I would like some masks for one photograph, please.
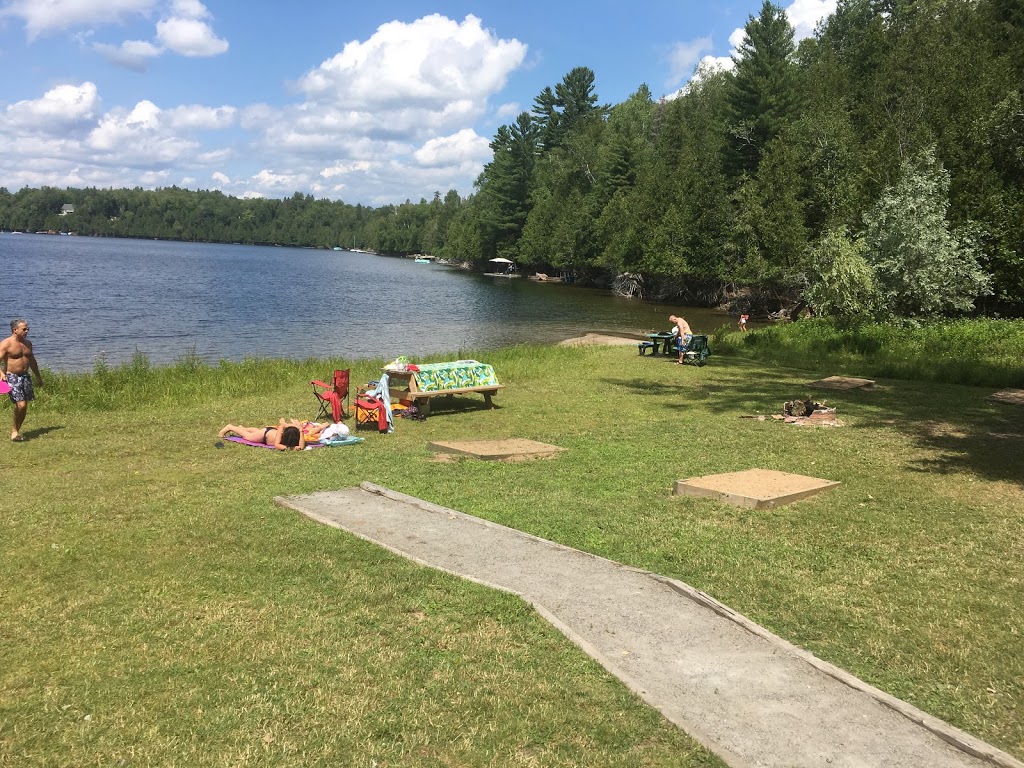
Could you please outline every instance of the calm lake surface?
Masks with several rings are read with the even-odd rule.
[[[493,278],[444,266],[345,251],[0,233],[0,262],[5,266],[0,285],[0,333],[6,335],[9,320],[19,316],[28,320],[37,357],[42,367],[60,371],[91,370],[99,357],[112,366],[129,360],[138,349],[154,364],[171,363],[192,352],[208,362],[263,357],[298,359],[313,357],[371,358],[471,352],[528,342],[550,343],[600,329],[631,331],[668,330],[668,314],[683,314],[697,331],[709,332],[734,320],[724,313],[623,299],[602,291],[516,279]]]

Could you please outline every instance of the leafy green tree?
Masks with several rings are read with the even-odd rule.
[[[806,180],[802,174],[801,159],[793,142],[782,136],[770,143],[754,178],[741,185],[734,198],[736,228],[735,241],[739,246],[740,259],[735,275],[740,281],[768,285],[787,291],[795,290],[805,269],[804,259],[808,242],[805,215]]]
[[[442,253],[446,258],[466,260],[478,260],[484,257],[484,251],[483,240],[479,224],[479,219],[475,214],[474,208],[477,203],[475,199],[471,200],[454,213],[446,234],[446,242]]]
[[[788,134],[799,159],[800,185],[804,187],[806,223],[812,239],[830,230],[856,226],[860,218],[859,202],[861,193],[859,146],[848,113],[840,106],[835,104],[806,112],[794,125]]]
[[[609,201],[605,204],[597,221],[595,233],[601,249],[597,262],[614,273],[640,271],[641,261],[645,247],[644,223],[639,216],[641,199],[633,188],[623,186],[616,190]]]
[[[873,210],[866,214],[866,254],[876,273],[884,311],[893,315],[907,317],[930,317],[952,312],[968,312],[973,310],[976,298],[991,291],[991,278],[979,266],[979,253],[973,238],[951,231],[946,215],[948,206],[949,174],[937,159],[933,148],[929,148],[914,159],[903,164],[898,183],[885,189]]]
[[[807,302],[817,315],[851,318],[871,316],[880,308],[880,299],[874,269],[865,257],[865,244],[863,240],[852,240],[844,229],[835,229],[827,232],[815,245],[811,251],[809,270],[809,284],[804,295]]]

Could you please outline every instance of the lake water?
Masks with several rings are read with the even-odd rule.
[[[710,332],[732,318],[716,311],[654,304],[612,296],[607,292],[519,279],[494,278],[444,266],[345,251],[0,233],[0,320],[0,334],[6,335],[8,321],[19,316],[28,320],[37,357],[43,367],[61,371],[90,370],[100,356],[113,365],[129,360],[138,349],[155,364],[170,363],[191,352],[210,362],[258,357],[301,359],[312,357],[372,358],[468,352],[528,342],[550,343],[598,329],[633,331],[668,330],[668,314],[683,314],[697,331]]]

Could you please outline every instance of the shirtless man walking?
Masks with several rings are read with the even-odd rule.
[[[28,403],[34,399],[34,393],[30,371],[35,375],[36,386],[42,386],[42,378],[32,348],[32,344],[27,338],[29,327],[26,321],[19,319],[11,321],[12,335],[0,342],[0,370],[10,388],[8,395],[14,406],[13,425],[11,440],[15,442],[21,442],[25,439],[20,433],[21,426],[26,416]]]

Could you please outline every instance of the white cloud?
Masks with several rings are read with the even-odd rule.
[[[156,43],[138,40],[128,40],[117,45],[109,43],[96,43],[92,46],[112,63],[138,71],[145,70],[148,60],[168,50],[189,57],[206,57],[222,54],[228,50],[229,43],[216,35],[206,20],[212,17],[205,5],[197,0],[171,0],[165,15],[156,25]],[[81,41],[88,39],[96,27],[124,23],[128,16],[147,16],[156,9],[161,0],[8,0],[0,9],[0,23],[8,16],[24,20],[29,41],[42,34],[81,27],[88,28],[76,36]]]
[[[153,186],[189,176],[197,179],[220,167],[233,156],[231,149],[201,146],[192,133],[231,127],[237,120],[237,109],[227,106],[184,105],[164,110],[150,100],[141,100],[131,108],[116,107],[104,112],[96,85],[88,82],[80,84],[60,84],[45,92],[41,97],[0,107],[0,184],[16,187],[45,185],[115,187]]]
[[[148,64],[149,59],[159,56],[163,53],[163,49],[146,41],[129,40],[122,42],[120,46],[103,43],[97,43],[92,46],[111,62],[135,71],[144,71]]]
[[[156,0],[13,0],[0,9],[0,17],[16,17],[24,20],[28,37],[31,41],[42,34],[83,26],[96,26],[122,23],[126,16],[144,14],[152,10],[156,4]]]
[[[19,101],[7,107],[0,119],[0,127],[20,132],[39,132],[53,134],[63,134],[72,126],[84,124],[92,120],[99,105],[99,100],[96,85],[91,82],[86,82],[79,85],[61,84],[47,91],[40,99]]]
[[[292,174],[279,174],[267,169],[262,169],[252,177],[252,181],[260,188],[274,190],[278,192],[293,192],[307,187],[310,181],[309,177],[304,173]]]
[[[436,14],[408,23],[394,21],[382,25],[366,41],[349,41],[340,52],[305,74],[294,85],[303,100],[279,109],[255,104],[240,112],[240,125],[260,133],[260,152],[273,154],[275,164],[311,178],[319,191],[339,191],[346,185],[320,186],[319,178],[336,182],[348,175],[359,173],[361,193],[392,186],[410,195],[419,191],[423,196],[462,185],[464,194],[489,155],[488,142],[466,127],[488,113],[488,100],[505,86],[509,76],[524,63],[527,47],[518,41],[500,39],[471,14],[460,23]],[[267,171],[250,179],[249,186],[271,194],[301,188],[297,178],[280,179],[281,174]],[[509,114],[518,113],[518,105],[506,105]]]
[[[144,172],[139,176],[140,180],[143,185],[153,187],[165,185],[167,180],[170,176],[169,170],[161,170],[159,171],[150,171]]]
[[[732,56],[717,57],[711,56],[704,56],[699,63],[695,75],[696,76],[703,74],[710,74],[721,71],[732,71],[735,67],[735,61]]]
[[[358,172],[364,172],[370,170],[370,163],[364,160],[345,163],[337,163],[320,171],[320,176],[327,179],[342,175]]]
[[[674,87],[692,75],[696,64],[707,54],[712,50],[712,40],[711,35],[689,41],[676,43],[672,48],[669,55],[670,73],[666,83],[667,87]]]
[[[232,159],[235,153],[230,149],[224,148],[199,153],[195,155],[194,159],[195,163],[201,166],[220,166]]]
[[[745,28],[736,28],[730,35],[728,39],[731,49],[729,54],[735,56],[746,38]]]
[[[479,136],[471,129],[464,129],[453,135],[431,139],[412,154],[419,166],[432,168],[448,166],[461,166],[466,163],[482,165],[490,156],[490,149],[488,139]]]
[[[266,195],[256,191],[249,190],[245,192],[241,195],[242,199],[265,199]]]
[[[175,183],[186,178],[217,185],[227,193],[255,197],[286,195],[298,190],[329,194],[356,189],[361,202],[397,202],[394,197],[417,199],[456,188],[465,195],[490,155],[488,141],[471,128],[479,119],[518,115],[518,103],[490,104],[516,70],[524,66],[527,47],[515,39],[502,39],[472,14],[459,21],[435,14],[415,21],[383,23],[372,35],[342,45],[339,53],[307,71],[295,84],[295,101],[280,107],[257,104],[242,107],[189,104],[160,106],[159,98],[141,99],[104,109],[93,83],[58,85],[36,99],[0,107],[0,178],[5,185],[141,186]],[[226,50],[229,43],[216,37],[207,5],[195,0],[34,0],[31,5],[76,6],[82,13],[68,15],[68,25],[115,23],[131,13],[147,13],[158,24],[155,38],[97,43],[90,29],[79,34],[80,43],[117,64],[141,70],[158,55],[209,55]],[[224,131],[231,143],[205,143],[209,131]],[[0,0],[1,7],[28,9],[28,1]],[[243,168],[232,163],[248,156],[261,164]],[[235,145],[241,132],[249,132],[252,143]],[[59,29],[39,21],[34,29]]]
[[[796,40],[798,41],[811,36],[820,21],[835,12],[837,5],[836,0],[795,0],[786,10],[790,24],[794,27]]]
[[[233,125],[237,118],[237,109],[230,106],[223,106],[215,108],[198,105],[184,105],[166,110],[165,115],[169,126],[175,129],[222,129]]]
[[[435,110],[451,101],[459,100],[480,101],[503,88],[510,73],[522,64],[528,47],[516,40],[501,40],[482,27],[480,19],[470,14],[460,24],[437,13],[409,23],[395,21],[384,24],[365,42],[353,41],[346,44],[342,51],[299,80],[298,87],[309,99],[342,102],[357,110],[391,109],[400,104],[419,104]]]
[[[142,168],[161,167],[186,160],[191,152],[198,148],[198,142],[173,132],[159,107],[147,100],[142,100],[129,112],[122,109],[116,109],[106,113],[85,141],[85,148],[93,153],[93,160],[105,163],[115,163]]]
[[[158,127],[160,109],[152,101],[142,100],[129,112],[117,108],[103,116],[98,125],[89,135],[89,145],[95,149],[108,150],[120,146],[130,137],[137,137],[147,131],[152,132]]]
[[[172,7],[172,15],[179,17],[193,19],[198,19],[209,18],[211,14],[204,4],[198,0],[174,0]]]
[[[495,111],[495,117],[499,120],[505,121],[510,120],[518,116],[523,111],[520,107],[519,103],[515,102],[510,102],[500,105]]]
[[[157,38],[164,47],[182,55],[190,57],[207,57],[221,54],[227,51],[229,46],[227,41],[217,37],[209,25],[195,18],[172,17],[157,22]]]

